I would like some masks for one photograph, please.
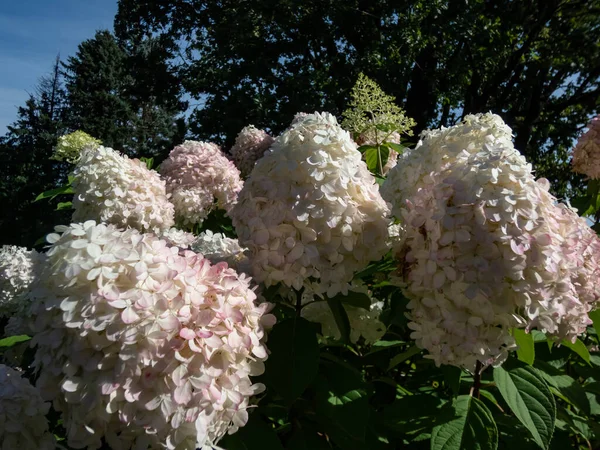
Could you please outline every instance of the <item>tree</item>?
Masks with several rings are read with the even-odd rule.
[[[581,126],[599,109],[600,50],[597,44],[600,0],[451,1],[447,0],[398,1],[380,0],[280,0],[241,1],[120,0],[114,29],[120,38],[147,36],[161,39],[169,50],[190,96],[204,100],[203,107],[195,111],[190,126],[197,136],[231,143],[239,129],[250,123],[276,132],[285,128],[297,111],[327,110],[339,115],[346,105],[347,97],[360,71],[365,73],[396,99],[417,123],[417,130],[453,124],[467,113],[492,111],[502,115],[513,128],[517,147],[536,165],[539,176],[547,176],[560,196],[577,190],[582,180],[568,170],[568,151]]]
[[[110,31],[97,31],[94,38],[80,43],[77,54],[64,65],[70,112],[69,123],[72,130],[79,129],[102,140],[105,145],[121,150],[131,155],[150,155],[165,154],[174,144],[181,141],[186,130],[182,127],[182,119],[176,119],[186,105],[180,101],[180,90],[178,80],[169,72],[164,59],[164,53],[154,39],[147,39],[137,42],[118,42]]]
[[[40,82],[23,107],[19,107],[17,120],[8,127],[8,133],[0,139],[0,157],[3,163],[0,169],[0,196],[3,206],[0,218],[0,231],[3,237],[3,243],[32,247],[35,242],[45,234],[52,231],[54,224],[69,223],[68,215],[63,211],[56,211],[57,201],[32,203],[38,194],[66,182],[69,165],[50,159],[58,137],[66,131],[66,95],[62,85],[60,70],[60,58],[57,58],[51,74],[41,78]]]

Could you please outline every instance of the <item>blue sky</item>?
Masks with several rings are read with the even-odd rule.
[[[6,126],[15,120],[18,106],[23,105],[28,96],[28,92],[32,92],[40,77],[49,72],[58,53],[65,59],[76,52],[78,44],[85,39],[93,37],[97,29],[112,29],[114,16],[117,10],[117,0],[0,0],[0,136],[6,132]]]

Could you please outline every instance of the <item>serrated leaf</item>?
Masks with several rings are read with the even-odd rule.
[[[494,380],[502,396],[520,422],[529,430],[537,444],[544,449],[548,449],[554,429],[556,416],[556,404],[548,386],[537,370],[529,366],[523,365],[518,366],[507,370],[502,367],[495,368],[493,374]]]
[[[517,355],[518,359],[530,365],[533,365],[535,359],[535,355],[534,338],[532,334],[526,332],[522,329],[514,328],[513,331],[513,336],[515,340],[518,347],[517,350]]]
[[[302,318],[293,318],[277,323],[273,328],[269,336],[269,349],[271,353],[266,363],[265,377],[269,388],[273,389],[288,402],[292,402],[303,393],[306,388],[315,378],[318,372],[319,360],[319,347],[316,333],[314,328],[309,322]]]
[[[16,336],[11,336],[6,338],[0,339],[0,347],[7,348],[11,347],[19,343],[28,341],[32,338],[26,335],[18,335]]]
[[[453,404],[455,417],[451,420],[437,426],[433,430],[431,440],[431,450],[496,450],[498,443],[498,432],[496,424],[490,411],[481,401],[474,397],[463,395],[458,397]]]
[[[409,349],[402,353],[392,358],[388,367],[388,370],[391,370],[399,364],[416,355],[423,351],[415,345],[412,345]]]
[[[569,348],[579,355],[583,360],[590,364],[590,355],[589,351],[583,342],[578,338],[574,344],[568,340],[563,340],[560,344]]]
[[[550,387],[555,390],[555,395],[574,406],[588,416],[590,413],[590,405],[583,387],[573,378],[567,375],[562,371],[553,367],[545,361],[536,361],[536,368],[539,369],[539,373]]]

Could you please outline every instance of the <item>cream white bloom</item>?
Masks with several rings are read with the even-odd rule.
[[[380,259],[387,249],[388,207],[380,196],[378,187],[347,132],[341,129],[332,115],[327,113],[315,113],[300,118],[274,142],[270,150],[258,161],[240,194],[238,202],[231,213],[241,245],[249,248],[254,278],[268,286],[281,283],[296,289],[310,285],[331,296],[343,290],[355,272],[362,269],[371,261]]]
[[[592,179],[600,179],[600,115],[593,118],[587,126],[588,130],[580,137],[572,153],[572,163],[574,171],[586,175]]]
[[[264,327],[274,324],[274,317],[267,313],[270,304],[256,305],[254,291],[248,287],[250,280],[221,264],[212,265],[207,259],[191,251],[182,251],[151,234],[141,234],[134,229],[120,230],[113,226],[88,222],[57,228],[58,233],[49,235],[49,262],[32,292],[36,334],[32,343],[38,348],[33,365],[40,374],[38,385],[46,399],[53,400],[55,408],[62,413],[69,446],[79,448],[100,449],[102,438],[110,448],[160,448],[181,450],[214,445],[227,433],[233,433],[247,422],[250,397],[263,390],[264,386],[252,383],[249,377],[263,373],[267,350],[264,344]]]
[[[175,147],[160,167],[160,171],[167,184],[167,190],[172,196],[171,200],[175,206],[175,213],[177,221],[184,225],[201,224],[211,211],[216,208],[228,211],[236,202],[238,193],[242,187],[243,183],[240,178],[240,173],[233,162],[229,161],[218,146],[212,143],[192,141],[185,141],[182,145]]]
[[[49,432],[48,422],[45,416],[49,410],[50,404],[43,401],[38,390],[31,385],[27,379],[21,377],[21,373],[5,365],[0,364],[0,450],[52,450],[56,447],[53,434]]]
[[[187,249],[196,241],[197,237],[192,233],[172,227],[167,230],[162,231],[159,235],[160,238],[166,241],[170,244],[178,247],[182,249]]]
[[[104,147],[86,148],[75,168],[73,186],[75,193],[73,201],[73,221],[95,220],[113,224],[120,227],[131,227],[144,232],[158,232],[170,228],[174,223],[174,209],[166,194],[165,183],[156,172],[148,169],[145,164],[136,159],[132,160],[112,149]]]
[[[420,347],[427,349],[437,364],[453,364],[473,370],[477,360],[485,365],[501,363],[515,344],[509,332],[510,327],[537,328],[558,339],[573,339],[586,328],[588,312],[599,299],[598,290],[592,290],[588,279],[597,269],[597,261],[587,253],[577,261],[568,248],[567,238],[577,230],[596,246],[598,239],[587,232],[588,228],[565,205],[559,205],[548,192],[549,182],[534,179],[531,167],[512,145],[510,129],[494,114],[467,116],[464,122],[454,127],[425,132],[417,148],[402,155],[398,164],[390,173],[382,188],[382,196],[392,203],[394,215],[403,220],[404,234],[396,250],[402,283],[409,302],[412,336]]]
[[[191,248],[194,252],[202,254],[206,258],[214,264],[221,262],[225,262],[237,271],[246,273],[249,272],[249,261],[246,253],[247,249],[241,247],[237,239],[229,238],[221,233],[216,233],[208,230],[201,233],[192,244]]]
[[[274,138],[264,131],[256,128],[252,125],[243,128],[236,138],[234,145],[231,149],[230,152],[237,167],[240,171],[243,177],[247,177],[253,169],[256,161],[262,157],[265,152],[271,145],[274,141]]]
[[[29,250],[23,247],[4,245],[0,250],[0,316],[9,316],[22,311],[26,308],[27,303],[26,294],[35,276],[38,264],[43,257],[34,250]]]

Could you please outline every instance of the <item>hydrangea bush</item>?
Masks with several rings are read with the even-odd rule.
[[[59,224],[36,251],[5,245],[0,253],[0,449],[60,449],[389,450],[400,448],[442,450],[547,449],[587,449],[600,447],[600,308],[600,239],[596,236],[600,186],[594,173],[596,118],[573,151],[573,168],[591,178],[587,194],[567,201],[553,197],[549,180],[536,179],[535,171],[514,146],[511,131],[498,114],[471,114],[452,127],[424,131],[415,146],[405,141],[415,123],[372,81],[361,75],[341,127],[329,112],[299,113],[277,138],[251,126],[242,129],[228,158],[214,143],[187,141],[175,148],[157,171],[100,145],[84,145],[67,187],[40,194],[39,199],[73,193],[73,219],[71,224]]]

